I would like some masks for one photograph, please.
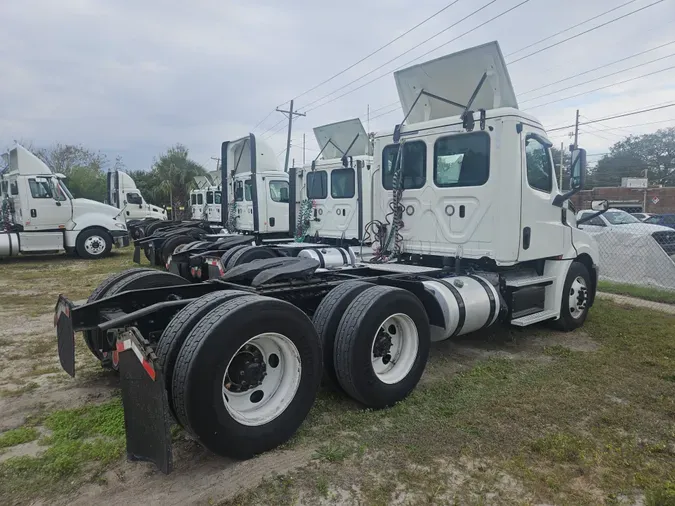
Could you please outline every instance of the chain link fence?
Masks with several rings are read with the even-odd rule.
[[[631,297],[641,299],[643,305],[675,313],[675,226],[669,226],[657,223],[670,223],[662,218],[645,216],[639,208],[629,209],[612,209],[580,225],[579,228],[592,234],[598,243],[600,255],[600,271],[599,290],[605,296],[614,298],[620,301],[624,297]],[[578,216],[582,217],[587,213],[595,214],[593,211],[581,211]]]

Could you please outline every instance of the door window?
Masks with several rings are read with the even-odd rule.
[[[288,182],[284,181],[270,181],[269,185],[270,187],[270,198],[275,202],[289,203],[289,186]]]
[[[197,204],[199,205],[203,205],[203,194],[199,193],[198,195],[197,193]]]
[[[336,169],[331,172],[331,194],[332,198],[353,198],[355,194],[355,172],[353,168],[345,168],[343,169]]]
[[[10,191],[12,196],[16,196],[19,194],[17,182],[15,181],[11,181],[10,184]]]
[[[245,201],[251,201],[252,199],[252,183],[251,179],[249,179],[244,182],[244,195]]]
[[[393,190],[393,178],[394,170],[402,161],[398,160],[400,151],[403,156],[402,160],[403,164],[403,189],[415,189],[422,188],[426,181],[426,144],[422,141],[410,141],[403,144],[402,150],[398,145],[389,145],[384,148],[382,156],[382,183],[384,188],[388,190]]]
[[[490,139],[489,134],[482,132],[470,133],[472,134],[455,135],[439,138],[434,144],[434,183],[440,187],[455,187],[480,186],[486,183],[489,177],[489,161]]]
[[[221,191],[216,191],[215,194],[215,204],[221,204],[222,200],[222,195]]]
[[[307,174],[307,195],[308,199],[327,199],[327,175],[326,171],[312,171]]]
[[[32,178],[28,180],[31,196],[36,199],[52,199],[52,188],[47,180],[37,180]]]
[[[532,136],[528,136],[525,141],[526,145],[526,166],[528,183],[533,189],[549,193],[552,191],[552,165],[549,147],[545,145],[536,137]]]
[[[142,203],[142,199],[139,193],[128,193],[127,196],[127,202],[130,204],[136,204],[141,205]]]
[[[210,191],[206,193],[206,203],[209,204],[213,204],[214,202],[214,195],[212,191]]]

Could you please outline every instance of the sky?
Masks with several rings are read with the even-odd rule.
[[[582,122],[675,101],[675,0],[664,0],[648,8],[556,46],[551,45],[659,0],[529,0],[496,20],[488,21],[524,0],[343,0],[339,2],[293,1],[174,0],[18,0],[0,2],[0,62],[0,147],[16,140],[43,147],[59,143],[80,144],[114,158],[119,154],[129,169],[149,169],[159,153],[178,142],[188,146],[192,159],[214,171],[222,141],[243,137],[251,131],[271,145],[283,165],[286,134],[284,115],[274,111],[296,97],[295,108],[308,114],[293,121],[291,160],[311,159],[318,153],[312,127],[360,116],[370,132],[391,128],[402,119],[392,72],[413,60],[417,63],[494,40],[499,41],[521,109],[537,116],[548,129],[572,124],[578,107]],[[675,125],[674,107],[580,127],[579,145],[595,156],[628,134],[640,134]],[[353,68],[342,71],[451,3],[449,8]],[[569,129],[549,133],[552,142],[570,144]],[[535,89],[580,73],[585,74],[542,89]],[[576,25],[581,25],[538,44],[532,44]],[[660,46],[664,46],[615,64],[608,64]],[[338,73],[337,77],[306,94],[302,94]],[[372,80],[357,91],[342,95]],[[483,5],[481,11],[461,20]],[[301,149],[306,133],[306,150]]]

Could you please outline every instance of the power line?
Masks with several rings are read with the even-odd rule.
[[[372,56],[394,43],[440,14],[457,3],[460,0],[455,0],[403,33],[356,62],[325,80],[293,98],[296,100],[301,97],[323,85],[331,81],[343,73],[348,71]]]
[[[629,125],[624,125],[620,127],[609,127],[602,129],[597,129],[598,132],[603,132],[613,130],[621,130],[627,128],[631,128],[650,125],[663,123],[675,121],[675,118],[671,118],[669,119],[651,122]],[[629,135],[634,135],[634,133],[628,132]],[[603,125],[601,122],[597,124]]]
[[[508,57],[532,47],[571,30],[587,23],[598,18],[615,11],[638,0],[629,0],[629,1],[595,16],[585,20],[577,24],[570,27],[564,29],[552,35],[546,37],[536,42],[530,44],[508,54],[504,57]]]
[[[583,133],[591,135],[610,142],[613,142],[611,138],[610,140],[609,138],[593,132],[589,130],[580,130],[580,133]]]
[[[520,3],[508,9],[488,20],[450,40],[394,69],[394,71],[401,69],[407,66],[432,52],[436,51],[442,47],[451,43],[485,25],[505,15],[528,2],[530,0],[525,0]],[[306,111],[308,112],[324,106],[356,91],[378,80],[390,75],[390,71],[386,73],[368,81],[355,88],[316,106]],[[397,57],[368,73],[338,89],[313,102],[313,103],[328,97],[338,91],[358,81],[365,76],[370,74],[397,59]],[[493,1],[468,15],[464,18],[451,26],[448,29],[462,22],[474,14],[488,6],[496,0]],[[411,48],[411,50],[424,43],[424,42],[415,47]],[[406,54],[409,50],[399,56]]]
[[[660,61],[675,56],[675,53],[668,55],[624,69],[619,70],[611,73],[588,80],[580,83],[575,84],[553,91],[542,94],[535,97],[524,100],[522,103],[524,103],[532,101],[564,91],[600,80],[609,77],[642,67],[646,65]]]
[[[588,122],[579,123],[579,127],[580,126],[621,118],[643,113],[650,112],[667,108],[675,106],[675,102],[671,103],[658,106],[654,106],[650,108],[638,110],[634,111],[598,119],[587,121]],[[574,124],[553,128],[546,130],[549,132],[572,128],[576,125]]]
[[[660,49],[664,47],[675,43],[675,41],[672,41],[661,45],[626,57],[588,70],[544,85],[538,87],[521,93],[519,95],[523,95],[569,80],[607,67],[647,53],[653,51]]]
[[[275,111],[274,109],[271,111],[261,120],[253,127],[251,131],[255,130],[257,128],[272,115]]]
[[[638,76],[621,81],[583,92],[578,93],[573,95],[536,105],[523,110],[529,110],[534,109],[555,103],[584,95],[622,84],[640,79],[646,77],[664,72],[670,70],[675,69],[675,66],[671,66],[664,69],[662,69]]]
[[[664,0],[658,0],[646,6],[645,6],[613,19],[589,29],[545,47],[507,63],[510,65],[557,46],[571,40],[613,23],[643,10],[663,2]]]

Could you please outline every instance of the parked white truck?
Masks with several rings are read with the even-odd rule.
[[[133,178],[124,172],[119,170],[108,171],[107,178],[107,183],[108,203],[116,208],[121,209],[126,221],[151,219],[156,220],[167,220],[167,211],[145,201]]]
[[[99,258],[108,254],[114,245],[129,245],[129,239],[125,220],[118,209],[102,203],[82,198],[73,198],[63,181],[64,175],[53,173],[45,163],[24,147],[17,144],[9,153],[9,166],[0,176],[0,203],[2,207],[2,220],[0,224],[0,257],[39,253],[60,252],[76,253],[82,258]]]

